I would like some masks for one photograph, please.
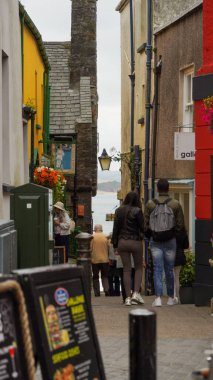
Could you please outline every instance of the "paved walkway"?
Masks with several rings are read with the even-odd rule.
[[[152,304],[154,297],[145,297],[145,308],[156,311],[157,315],[157,380],[186,380],[191,379],[191,374],[193,370],[207,366],[204,350],[210,348],[213,341],[213,318],[208,307],[196,307],[193,305],[178,305],[170,307],[165,305],[160,308],[152,308]],[[92,304],[94,317],[102,354],[105,370],[107,380],[128,380],[129,376],[128,341],[128,315],[131,308],[125,306],[121,304],[121,298],[117,297],[108,297],[101,296],[92,299]],[[166,304],[166,298],[163,302]]]

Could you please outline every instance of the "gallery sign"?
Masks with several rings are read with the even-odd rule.
[[[195,133],[193,132],[175,132],[174,137],[174,160],[195,160]]]

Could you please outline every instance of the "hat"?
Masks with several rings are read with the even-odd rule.
[[[55,202],[57,203],[52,206],[63,211],[65,211],[64,204],[62,202],[58,201],[59,202]]]

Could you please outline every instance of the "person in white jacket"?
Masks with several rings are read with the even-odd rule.
[[[69,216],[62,202],[57,202],[57,203],[53,205],[54,209],[54,232],[55,246],[64,246],[65,248],[66,258],[66,262],[68,262],[68,259],[70,251],[69,237],[70,233],[70,223],[71,221]]]

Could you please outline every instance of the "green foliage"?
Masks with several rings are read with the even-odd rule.
[[[135,154],[134,147],[130,147],[130,152],[126,153],[115,152],[117,153],[112,157],[113,161],[115,161],[120,162],[120,161],[124,162],[127,166],[130,172],[131,186],[131,190],[134,190],[135,188],[136,183],[135,166]]]
[[[185,252],[186,260],[186,264],[183,266],[182,267],[180,273],[180,286],[185,287],[190,287],[193,285],[195,278],[195,259],[194,255],[191,251],[187,251]]]
[[[31,98],[28,98],[25,104],[25,106],[30,108],[34,110],[35,112],[36,108],[35,103],[35,99]]]

